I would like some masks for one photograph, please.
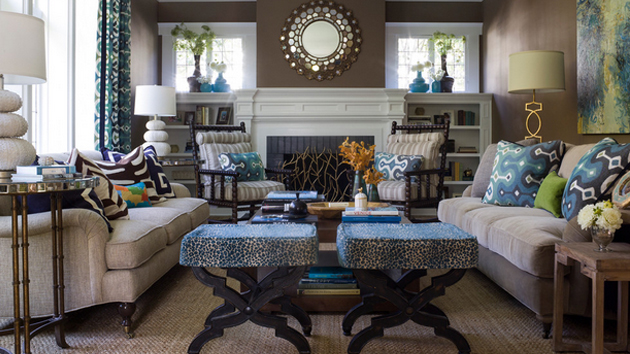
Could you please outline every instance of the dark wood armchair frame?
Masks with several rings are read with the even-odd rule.
[[[244,220],[254,214],[256,210],[263,200],[247,201],[238,202],[238,183],[237,178],[240,174],[234,171],[212,170],[202,169],[201,166],[199,152],[199,147],[196,141],[196,133],[200,131],[246,132],[245,124],[242,121],[239,126],[211,125],[202,125],[190,124],[190,132],[192,141],[196,188],[198,198],[206,199],[209,204],[218,206],[231,208],[232,214],[229,221],[221,220],[207,219],[211,223],[232,223],[236,224],[239,220]],[[279,176],[284,184],[288,191],[291,177],[294,171],[290,170],[265,168],[265,172],[268,178],[272,176]],[[211,188],[210,193],[210,198],[205,198],[204,191],[205,187],[203,175],[209,175],[212,187],[217,183],[214,182],[220,182],[219,195],[215,195],[215,188]],[[225,178],[229,176],[233,177],[231,183],[232,187],[231,200],[226,200],[225,195]],[[250,213],[239,219],[238,214],[239,211],[247,211]]]
[[[392,122],[392,127],[391,134],[395,135],[397,131],[411,133],[436,132],[441,131],[444,135],[444,143],[440,146],[439,167],[440,168],[408,172],[404,172],[405,180],[405,202],[397,201],[381,200],[391,204],[404,207],[404,215],[414,222],[434,221],[436,218],[428,219],[411,219],[411,209],[433,207],[437,208],[438,204],[442,199],[443,195],[447,191],[444,185],[444,177],[446,173],[446,163],[447,153],[446,148],[449,135],[450,121],[447,120],[445,124],[411,125],[398,125],[396,121]],[[431,197],[431,176],[438,176],[438,183],[436,187],[437,193],[435,197]],[[411,200],[412,177],[417,178],[417,200]],[[423,199],[421,191],[423,184],[424,186],[426,195]]]

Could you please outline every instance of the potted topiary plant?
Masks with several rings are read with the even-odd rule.
[[[189,29],[182,23],[181,25],[176,25],[170,34],[174,37],[179,37],[180,35],[184,38],[174,40],[173,44],[174,50],[186,50],[192,52],[194,57],[195,69],[192,77],[188,77],[188,81],[190,88],[190,92],[199,92],[201,84],[197,79],[197,78],[202,76],[200,69],[200,58],[204,51],[212,49],[212,42],[216,36],[209,26],[205,25],[201,26],[203,33],[197,33]]]
[[[455,60],[458,61],[462,53],[453,46],[455,40],[461,39],[465,44],[466,38],[465,36],[457,37],[453,34],[446,34],[438,31],[437,30],[429,40],[434,43],[435,50],[441,55],[441,68],[444,74],[441,80],[440,80],[442,92],[452,92],[452,88],[454,83],[454,78],[449,75],[447,69],[447,55],[449,51],[454,50],[456,56]]]

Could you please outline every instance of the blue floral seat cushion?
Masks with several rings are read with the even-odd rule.
[[[567,220],[574,218],[584,206],[595,203],[603,198],[607,198],[613,187],[616,181],[628,168],[630,160],[630,144],[618,144],[616,140],[606,137],[592,147],[588,152],[583,155],[572,172],[564,189],[562,204],[562,213]]]
[[[224,268],[245,267],[281,267],[311,265],[317,263],[319,246],[316,226],[308,224],[266,224],[252,225],[248,224],[240,225],[216,225],[204,224],[184,236],[181,244],[180,261],[181,265],[193,267],[220,267]]]
[[[507,206],[533,207],[538,190],[542,181],[549,173],[558,169],[561,163],[565,150],[565,144],[559,140],[528,146],[523,146],[519,144],[501,140],[498,144],[489,185],[483,198],[483,203]]]
[[[452,268],[463,269],[475,267],[478,261],[478,243],[476,237],[451,224],[443,223],[408,224],[392,224],[372,223],[355,224],[341,223],[337,230],[337,246],[340,265],[347,268],[358,269],[444,269]]]

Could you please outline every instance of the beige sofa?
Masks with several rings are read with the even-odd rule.
[[[568,222],[563,218],[557,218],[543,209],[497,206],[482,203],[482,197],[490,177],[496,144],[489,146],[476,172],[473,186],[467,188],[463,197],[446,199],[438,205],[438,218],[443,222],[451,223],[476,236],[479,244],[479,270],[534,312],[542,322],[545,336],[549,335],[552,319],[553,305],[555,244],[559,242],[591,241],[590,234],[580,229],[575,218]],[[565,292],[565,313],[589,316],[590,312],[590,284],[588,279],[580,274],[579,267],[574,267],[567,275],[567,288]],[[568,178],[579,160],[594,144],[572,146],[567,143],[567,149],[558,173],[561,177]],[[624,223],[630,222],[630,218],[624,212]]]
[[[123,318],[124,330],[129,332],[136,299],[179,261],[180,243],[183,236],[207,220],[210,213],[209,206],[203,199],[191,198],[189,190],[181,184],[171,183],[176,197],[150,207],[129,209],[130,220],[110,220],[113,231],[109,232],[106,223],[97,213],[82,209],[64,209],[63,216],[65,295],[66,312],[105,303],[120,302],[119,312]],[[50,244],[51,240],[51,217],[49,212],[29,215],[29,238],[30,304],[32,317],[53,314],[52,269]],[[0,199],[0,317],[13,317],[11,237],[10,197],[3,195]],[[99,152],[83,152],[94,160],[101,159]]]

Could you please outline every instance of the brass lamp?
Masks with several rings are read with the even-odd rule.
[[[533,93],[533,100],[525,104],[525,109],[529,114],[526,120],[526,128],[529,134],[524,138],[529,139],[533,138],[542,141],[542,137],[538,135],[542,126],[541,118],[538,112],[542,111],[542,103],[536,102],[536,92],[542,93],[559,92],[565,90],[564,60],[564,53],[559,51],[535,50],[514,53],[509,56],[508,93]],[[531,116],[537,117],[538,125],[536,131],[532,133],[529,126]]]

